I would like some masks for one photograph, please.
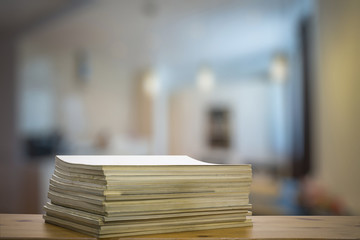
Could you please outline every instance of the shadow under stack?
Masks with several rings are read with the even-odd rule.
[[[188,231],[223,228],[252,226],[252,222],[247,216],[251,215],[249,200],[250,185],[252,180],[252,174],[251,165],[224,165],[205,163],[186,156],[167,156],[57,156],[55,169],[50,182],[48,196],[51,201],[46,204],[44,218],[46,222],[98,237],[103,238]]]

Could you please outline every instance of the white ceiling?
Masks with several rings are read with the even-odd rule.
[[[3,31],[14,31],[22,29],[38,22],[54,14],[61,9],[76,1],[70,0],[33,0],[29,1],[19,0],[0,0],[0,29]]]
[[[106,53],[116,58],[119,62],[136,65],[163,64],[174,67],[186,64],[194,66],[204,61],[209,62],[214,60],[235,58],[241,55],[252,55],[282,47],[289,38],[291,21],[291,15],[300,4],[302,0],[198,0],[186,1],[164,0],[103,0],[90,2],[82,7],[63,16],[49,21],[25,36],[25,41],[52,48],[89,49]]]

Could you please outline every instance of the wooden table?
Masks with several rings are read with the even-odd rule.
[[[360,216],[344,216],[338,217],[332,216],[328,217],[312,216],[252,216],[254,227],[238,228],[218,229],[166,234],[161,234],[121,238],[124,239],[142,239],[146,238],[161,239],[197,239],[201,238],[208,239],[360,239]],[[95,239],[95,238],[52,225],[44,223],[41,215],[22,215],[0,214],[0,239]]]

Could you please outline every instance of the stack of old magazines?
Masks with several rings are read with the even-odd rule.
[[[205,163],[186,156],[164,156],[57,156],[55,169],[50,182],[48,196],[51,201],[46,204],[44,218],[46,222],[98,237],[115,237],[211,229],[251,226],[251,220],[246,217],[251,214],[249,200],[250,185],[252,180],[252,171],[250,165],[224,165]]]

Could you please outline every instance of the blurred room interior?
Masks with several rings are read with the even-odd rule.
[[[186,1],[160,0],[31,0],[0,0],[0,196],[0,213],[41,213],[54,163],[54,154],[184,154],[203,161],[231,164],[251,163],[253,167],[252,199],[254,215],[305,215],[360,215],[360,132],[359,128],[360,118],[360,0],[205,0]]]

